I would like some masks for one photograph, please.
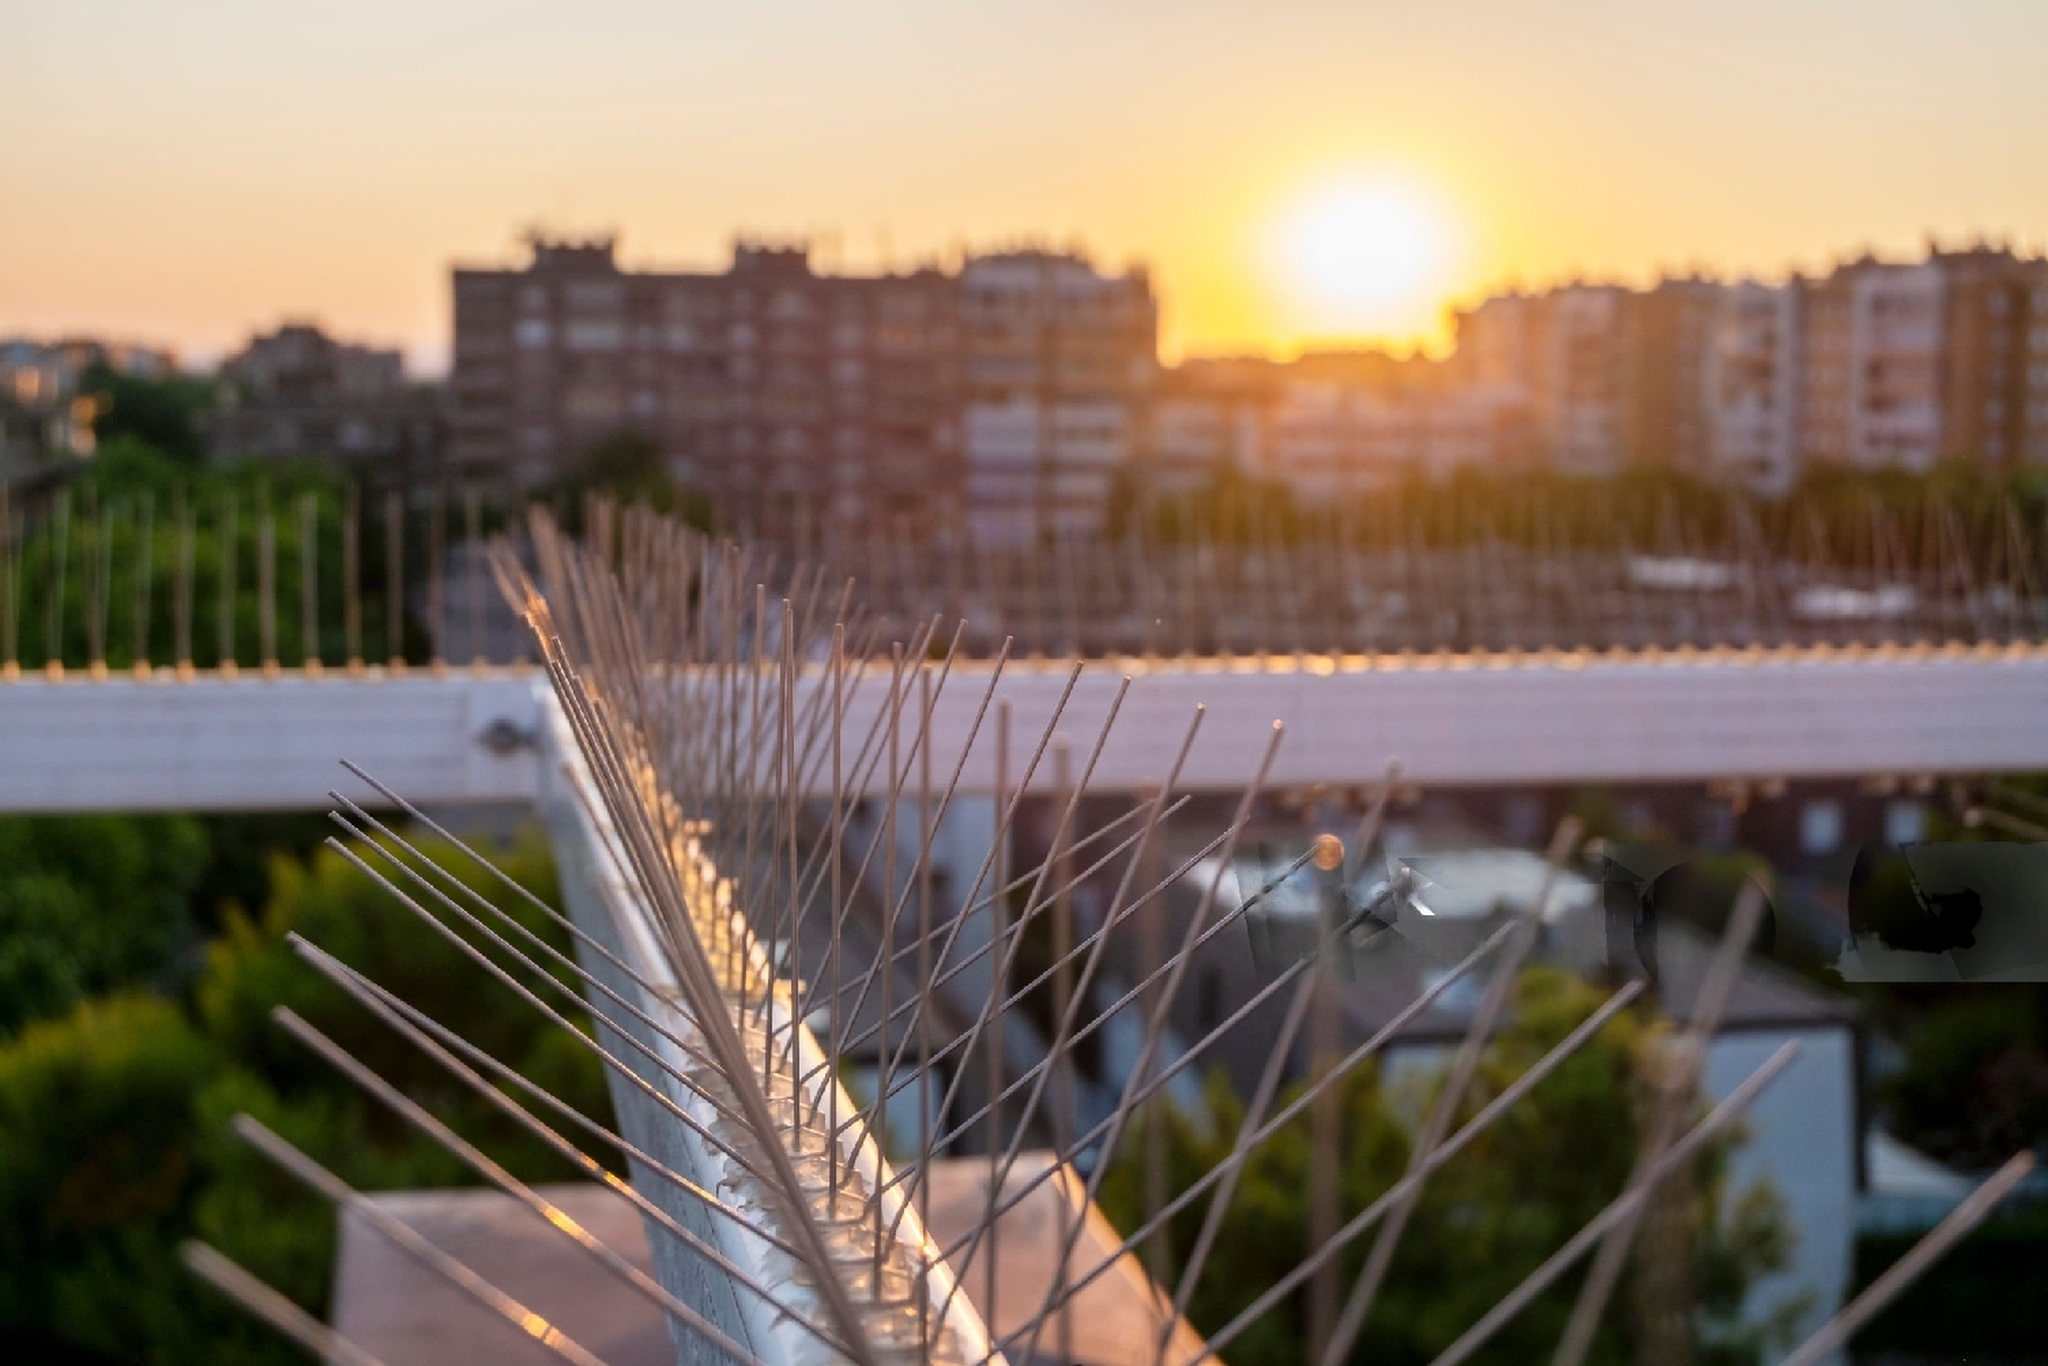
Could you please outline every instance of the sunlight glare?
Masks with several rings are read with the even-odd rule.
[[[1448,219],[1431,196],[1410,184],[1376,177],[1329,182],[1301,199],[1286,213],[1277,245],[1278,262],[1288,292],[1313,329],[1330,333],[1365,336],[1394,336],[1427,332],[1435,324],[1432,315],[1446,293],[1452,234]]]

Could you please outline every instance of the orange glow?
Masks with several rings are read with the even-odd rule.
[[[1300,196],[1284,212],[1270,248],[1276,291],[1289,302],[1299,332],[1312,337],[1406,343],[1432,332],[1451,283],[1450,272],[1456,250],[1452,223],[1435,196],[1416,184],[1384,175],[1354,175],[1330,179]]]
[[[1864,250],[1917,254],[1927,235],[2037,234],[2048,219],[2048,178],[2015,170],[2041,164],[2048,111],[2037,55],[2048,48],[2048,8],[2034,0],[1980,0],[1998,21],[1936,23],[1916,7],[1738,0],[1673,17],[1645,6],[1497,6],[1479,26],[1457,6],[1422,7],[1391,23],[1383,7],[1290,0],[1256,10],[1212,3],[1096,8],[1085,31],[1016,6],[697,6],[593,0],[590,12],[465,0],[360,0],[348,6],[282,6],[247,0],[170,7],[73,0],[24,8],[9,31],[11,70],[1,92],[0,335],[88,333],[176,346],[195,359],[224,352],[286,317],[316,318],[350,339],[406,346],[422,370],[446,363],[453,262],[509,263],[523,229],[617,230],[626,265],[721,269],[736,231],[814,238],[825,268],[903,268],[1024,239],[1085,245],[1103,265],[1148,262],[1160,296],[1166,356],[1366,341],[1445,347],[1444,303],[1587,274],[1641,283],[1665,268],[1777,274]],[[1853,27],[1855,60],[1814,67]]]

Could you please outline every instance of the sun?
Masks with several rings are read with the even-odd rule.
[[[1359,337],[1411,336],[1434,330],[1434,313],[1445,293],[1454,235],[1448,216],[1433,196],[1417,185],[1390,178],[1360,177],[1328,182],[1301,196],[1282,216],[1275,246],[1282,280],[1309,331]]]

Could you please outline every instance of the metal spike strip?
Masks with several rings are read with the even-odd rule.
[[[1699,517],[1668,496],[1620,533],[1582,524],[1538,493],[1510,516],[1487,504],[1427,527],[1401,494],[1251,529],[1188,525],[1171,537],[1132,529],[1113,540],[1062,538],[1057,555],[977,543],[919,545],[907,534],[874,541],[835,531],[805,573],[769,574],[777,556],[764,546],[749,551],[749,583],[775,578],[804,610],[797,635],[809,641],[825,620],[846,621],[861,660],[860,630],[908,638],[913,624],[974,609],[978,626],[961,643],[962,658],[986,657],[1010,634],[1025,658],[1253,657],[1274,665],[1436,654],[1769,649],[1784,646],[1921,651],[2038,647],[2048,636],[2048,578],[2043,541],[2009,493],[1987,500],[1930,488],[1917,511],[1885,508],[1874,494],[1835,507],[1800,503],[1778,512],[1732,490]],[[175,624],[192,613],[193,573],[174,573],[169,639],[150,629],[153,527],[149,506],[95,505],[90,487],[17,507],[1,564],[0,679],[21,676],[24,624],[38,626],[44,674],[64,679],[68,649],[83,650],[88,676],[118,652],[110,618],[129,612],[135,670],[191,662]],[[260,495],[251,513],[255,644],[242,638],[241,516],[233,493],[220,494],[192,524],[189,559],[208,564],[217,622],[210,662],[231,676],[251,658],[265,671],[362,666],[363,506],[354,488],[297,496],[298,565],[276,562],[292,515]],[[421,626],[429,664],[467,642],[472,667],[503,645],[488,628],[483,536],[497,515],[473,488],[426,487],[385,493],[383,658],[393,671],[408,665],[407,614]],[[714,561],[723,553],[642,511],[599,503],[589,514],[619,573],[638,586],[681,545]],[[837,565],[862,571],[871,617],[863,628],[821,591]],[[114,546],[124,534],[138,540],[133,601],[115,606]],[[281,641],[282,617],[296,575],[299,640]],[[322,584],[321,553],[339,553],[338,585]],[[667,636],[649,637],[653,657],[673,656]],[[40,621],[23,622],[20,602],[41,603]]]
[[[948,782],[937,784],[931,716],[967,628],[962,623],[934,667],[942,617],[893,613],[912,629],[880,665],[877,636],[892,612],[849,619],[852,585],[828,594],[826,569],[703,540],[652,514],[594,503],[581,545],[536,513],[528,526],[538,585],[509,546],[494,549],[491,572],[534,629],[557,701],[548,749],[558,781],[550,821],[579,831],[566,847],[604,907],[564,917],[480,859],[486,876],[570,935],[577,957],[564,955],[386,821],[337,793],[338,849],[511,994],[589,1047],[605,1066],[623,1122],[607,1129],[295,935],[299,956],[471,1090],[646,1214],[660,1251],[655,1277],[639,1272],[358,1061],[287,1012],[281,1025],[658,1307],[688,1342],[728,1360],[1028,1361],[1046,1332],[1070,1356],[1077,1298],[1211,1190],[1202,1232],[1171,1290],[1154,1286],[1154,1364],[1213,1356],[1310,1282],[1331,1278],[1345,1249],[1375,1227],[1379,1238],[1319,1342],[1325,1366],[1347,1359],[1424,1184],[1643,993],[1631,980],[1454,1130],[1547,898],[1485,939],[1365,1042],[1326,1063],[1276,1112],[1280,1084],[1338,959],[1384,928],[1399,876],[1365,907],[1340,904],[1362,871],[1399,769],[1391,766],[1350,847],[1333,863],[1315,846],[1232,907],[1216,903],[1281,738],[1278,726],[1229,823],[1162,877],[1153,852],[1187,799],[1172,792],[1202,720],[1196,713],[1170,767],[1136,807],[1090,832],[1076,829],[1083,796],[1125,694],[1120,686],[1078,765],[1061,723],[1080,665],[1015,773],[1000,650]],[[1489,983],[1398,1181],[1202,1343],[1182,1323],[1246,1161],[1289,1122],[1320,1103],[1460,979],[1490,962]],[[1443,1353],[1461,1361],[1588,1252],[1597,1254],[1556,1359],[1582,1355],[1650,1194],[1728,1125],[1793,1058],[1790,1044],[1683,1133],[1702,1058],[1760,913],[1761,895],[1745,889],[1665,1069],[1636,1169],[1616,1199]],[[1170,1088],[1224,1038],[1286,992],[1286,1013],[1229,1155],[1177,1195],[1149,1200],[1146,1217],[1106,1258],[1075,1267],[1082,1217],[1127,1138],[1149,1143]],[[1190,1044],[1168,1043],[1168,1022],[1195,957],[1315,858],[1335,898],[1313,948]],[[1057,1208],[1053,1283],[998,1341],[958,1290],[984,1280],[986,1323],[996,1322],[995,1229],[1002,1216],[1048,1185]],[[405,1230],[275,1135],[244,1119],[239,1133],[569,1361],[588,1353]],[[972,881],[939,895],[931,864],[939,827],[993,709],[995,837]],[[1802,1365],[1841,1339],[1992,1207],[2026,1169],[2016,1161],[1795,1357]],[[925,1232],[930,1170],[968,1141],[986,1149],[989,1181],[979,1221],[944,1249]],[[1120,1018],[1140,1031],[1136,1057],[1107,1113],[1083,1129],[1074,1112],[1076,1048]],[[1193,874],[1208,885],[1174,945],[1132,966],[1113,962],[1111,933]],[[1013,873],[1012,836],[1046,756],[1052,769],[1043,860]],[[640,1186],[611,1173],[504,1088],[625,1152]],[[894,1094],[917,1097],[915,1160],[893,1169],[882,1153]],[[1065,568],[1067,631],[1118,567],[1084,558]],[[308,1327],[210,1261],[201,1272],[302,1342]],[[1083,935],[1071,921],[1074,890],[1097,876],[1115,879],[1107,907]],[[839,1089],[838,1070],[865,1049],[877,1062],[874,1096],[859,1107]],[[849,760],[848,698],[864,677],[887,675]],[[757,1309],[726,1319],[698,1294],[714,1274]],[[1026,940],[1043,926],[1053,947],[1032,982],[1016,982]],[[1051,1159],[1020,1183],[1011,1176],[1031,1135],[1052,1135]],[[1018,1007],[1044,989],[1055,1003],[1043,1038]],[[962,1016],[946,996],[984,972],[991,984]],[[447,833],[370,775],[352,771],[417,823]],[[1578,839],[1567,823],[1550,848],[1552,874]],[[856,938],[875,945],[863,963],[848,960]],[[867,621],[849,658],[850,620]],[[1684,528],[1659,533],[1684,551]]]

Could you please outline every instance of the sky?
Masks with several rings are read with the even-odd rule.
[[[1548,0],[1242,0],[829,3],[824,0],[549,0],[0,0],[0,334],[86,333],[170,345],[202,361],[285,319],[312,318],[353,339],[402,347],[423,374],[446,364],[452,263],[516,264],[524,231],[616,232],[626,265],[722,269],[736,233],[810,239],[821,263],[863,271],[1029,241],[1082,246],[1105,268],[1146,263],[1161,297],[1165,354],[1290,353],[1320,344],[1444,348],[1447,306],[1501,288],[1587,276],[1639,282],[1671,269],[1778,276],[1868,248],[1901,255],[1982,233],[2033,249],[2048,235],[2048,4],[2038,0]]]

